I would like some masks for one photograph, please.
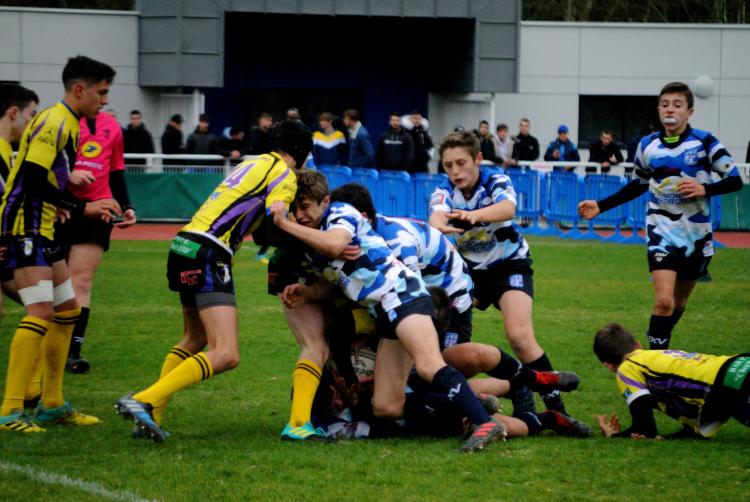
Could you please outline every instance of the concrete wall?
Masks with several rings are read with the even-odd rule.
[[[138,86],[138,12],[131,12],[40,9],[0,8],[0,31],[3,35],[0,47],[0,80],[16,81],[36,91],[40,98],[40,107],[50,106],[63,96],[61,74],[68,57],[82,54],[105,62],[114,67],[117,73],[110,95],[110,106],[118,112],[118,120],[126,125],[130,109],[141,109],[146,124],[154,135],[160,135],[165,123],[161,122],[158,90],[148,90]]]
[[[504,122],[515,132],[520,118],[526,116],[532,121],[532,132],[543,146],[556,137],[556,128],[561,122],[570,126],[572,139],[578,142],[578,95],[621,95],[654,96],[654,107],[659,89],[668,81],[681,80],[692,86],[699,75],[708,75],[714,82],[714,94],[707,98],[697,98],[692,126],[713,131],[739,161],[744,161],[750,132],[750,27],[739,25],[676,25],[521,22],[520,35],[518,93],[495,92],[492,100],[495,123]],[[476,124],[473,114],[460,115],[463,103],[438,96],[430,101],[441,104],[443,110],[429,109],[439,120],[432,120],[434,136],[439,136],[452,128],[455,123]],[[447,115],[452,118],[444,122],[440,119]]]

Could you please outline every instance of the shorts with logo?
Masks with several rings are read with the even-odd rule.
[[[396,328],[400,322],[411,315],[417,314],[428,315],[433,319],[433,324],[437,324],[436,312],[430,296],[426,295],[416,298],[387,311],[383,309],[382,304],[378,304],[375,308],[376,319],[375,323],[377,336],[381,338],[392,339],[398,339],[396,332]]]
[[[686,257],[682,257],[675,254],[657,250],[648,252],[649,271],[660,270],[671,270],[677,272],[677,279],[693,281],[697,279],[707,272],[712,256],[703,256],[702,251],[696,251],[690,256]]]
[[[113,224],[97,219],[86,218],[82,214],[77,214],[69,219],[64,223],[55,223],[55,239],[68,251],[73,245],[82,244],[96,244],[102,247],[105,252],[109,249],[111,232],[112,232]]]
[[[42,236],[34,235],[32,236],[9,236],[4,238],[4,242],[6,246],[4,270],[12,271],[18,268],[33,267],[38,266],[47,267],[51,267],[54,263],[65,259],[65,252],[62,246],[56,241],[52,241]]]
[[[532,262],[530,258],[514,260],[508,260],[493,268],[486,270],[472,270],[471,275],[474,285],[474,297],[476,301],[475,307],[483,312],[491,305],[498,306],[500,298],[508,291],[516,290],[521,291],[533,298],[533,277]]]
[[[4,282],[12,280],[14,277],[13,270],[5,267],[8,257],[9,251],[8,246],[8,242],[7,238],[0,237],[0,281]]]
[[[220,305],[236,306],[232,273],[232,255],[227,251],[207,237],[186,232],[181,232],[173,239],[168,258],[167,269],[167,276],[170,290],[179,292],[182,304],[187,307],[203,308]]]
[[[450,323],[446,331],[439,334],[440,351],[448,347],[464,343],[470,342],[472,334],[472,309],[471,307],[463,312],[460,312],[454,308],[450,308]]]

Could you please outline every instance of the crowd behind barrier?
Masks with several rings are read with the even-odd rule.
[[[517,194],[517,218],[526,234],[549,235],[569,239],[591,239],[625,243],[641,243],[645,241],[636,232],[644,229],[647,193],[629,203],[602,214],[588,223],[580,220],[577,209],[578,202],[585,199],[600,199],[616,191],[630,179],[633,163],[623,163],[613,167],[608,174],[586,173],[586,168],[599,168],[599,164],[588,162],[523,162],[516,168],[491,167],[509,176]],[[218,155],[194,155],[126,154],[127,175],[131,194],[139,204],[139,214],[143,220],[186,220],[236,164]],[[444,174],[417,173],[412,175],[404,171],[379,171],[375,169],[324,165],[317,168],[326,175],[332,189],[349,182],[357,182],[369,188],[379,212],[389,216],[401,216],[427,220],[430,196],[437,185],[448,177]],[[750,230],[750,165],[742,164],[739,169],[746,185],[741,192],[711,199],[712,222],[715,228],[722,228],[722,199],[729,202],[726,212],[729,229]],[[595,231],[602,228],[614,231],[607,239]],[[146,163],[135,165],[129,164],[128,159],[143,159]],[[621,231],[627,228],[637,230],[626,237]],[[570,170],[555,170],[558,165]]]

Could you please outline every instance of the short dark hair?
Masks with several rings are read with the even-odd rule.
[[[632,352],[638,348],[636,339],[620,323],[609,323],[598,330],[595,336],[594,341],[593,349],[598,359],[602,362],[618,365],[623,361],[624,356]]]
[[[445,150],[452,148],[463,147],[468,151],[472,158],[476,159],[481,150],[479,140],[475,134],[467,131],[449,133],[443,140],[439,147],[439,154],[441,158]]]
[[[687,102],[689,109],[692,109],[694,105],[694,96],[692,91],[688,85],[682,82],[675,81],[667,84],[662,88],[659,95],[659,99],[665,94],[683,94]]]
[[[348,110],[344,110],[343,115],[345,117],[347,117],[353,120],[359,121],[360,119],[360,112],[354,109],[346,109]]]
[[[270,113],[266,112],[262,112],[259,116],[259,120],[261,118],[266,118],[273,119],[273,117]]]
[[[509,129],[509,128],[506,124],[502,123],[496,126],[496,132],[498,132],[502,130],[504,130],[508,131]]]
[[[15,106],[22,110],[26,108],[31,102],[39,103],[39,98],[35,92],[20,85],[15,83],[4,83],[0,85],[0,117],[4,116],[8,109]]]
[[[333,117],[332,113],[328,112],[323,112],[318,116],[318,120],[323,120],[331,122],[333,121]]]
[[[480,127],[482,125],[487,125],[489,128],[489,122],[486,120],[481,120],[479,123]]]
[[[142,115],[140,111],[136,109],[132,109],[134,110],[131,110],[130,115]]]
[[[605,129],[601,131],[602,136],[603,135],[606,134],[610,136],[614,137],[614,136],[611,130]]]
[[[325,196],[329,195],[329,189],[327,180],[323,172],[304,169],[297,173],[297,191],[295,197],[295,202],[298,203],[306,199],[313,199],[319,204]]]
[[[331,200],[342,202],[352,205],[358,211],[362,213],[366,213],[368,219],[371,223],[375,220],[376,210],[371,195],[367,188],[360,184],[354,183],[347,183],[333,190],[331,194]]]
[[[208,114],[204,113],[201,113],[199,116],[199,122],[206,122],[210,123],[210,119]]]
[[[394,117],[392,116],[399,117],[400,119],[400,114],[394,111],[389,114],[389,117]]]
[[[69,58],[62,72],[62,80],[66,91],[70,91],[76,81],[83,81],[88,87],[103,81],[110,83],[113,81],[116,71],[110,66],[105,63],[81,55]]]

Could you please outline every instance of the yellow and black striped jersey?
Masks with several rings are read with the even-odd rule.
[[[76,159],[79,135],[79,117],[63,102],[61,101],[39,113],[26,128],[21,141],[18,154],[11,169],[0,209],[2,235],[41,235],[53,241],[54,233],[54,223],[57,212],[56,206],[41,199],[37,193],[27,193],[24,189],[24,162],[31,162],[48,170],[47,181],[58,189],[63,189],[67,184]]]
[[[204,235],[232,253],[236,252],[242,242],[243,238],[258,227],[271,204],[276,201],[283,201],[288,208],[295,196],[297,187],[296,175],[278,154],[271,153],[254,157],[239,164],[232,172],[212,193],[194,215],[192,219],[181,231]]]
[[[717,424],[702,424],[700,420],[702,408],[721,368],[732,356],[718,356],[674,350],[636,350],[625,358],[617,370],[617,383],[619,390],[629,405],[639,397],[651,394],[660,410],[705,436],[713,435],[718,429]]]
[[[12,146],[4,139],[0,137],[0,192],[4,192],[5,183],[8,178],[12,164]]]

